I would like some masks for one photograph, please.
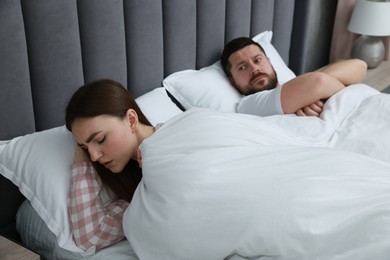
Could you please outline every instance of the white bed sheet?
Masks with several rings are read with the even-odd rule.
[[[138,259],[136,252],[141,259],[256,259],[261,256],[270,259],[353,259],[365,258],[385,259],[389,253],[389,189],[389,165],[375,160],[390,161],[390,123],[387,119],[390,112],[390,95],[382,94],[363,84],[356,84],[338,93],[327,102],[321,117],[274,116],[262,118],[246,115],[217,113],[212,111],[194,109],[169,121],[159,130],[157,135],[142,144],[145,177],[140,186],[131,207],[126,213],[124,225],[132,246],[125,240],[88,257],[62,249],[55,242],[55,238],[27,201],[23,204],[18,214],[17,225],[26,245],[48,259]],[[346,150],[370,156],[371,158],[337,150]],[[209,131],[213,132],[214,138],[210,139]],[[178,133],[172,136],[170,130]],[[166,130],[172,126],[177,129]],[[364,234],[370,234],[370,239]]]
[[[390,162],[390,151],[389,147],[390,133],[389,129],[390,125],[389,114],[390,116],[390,95],[382,93],[364,84],[356,84],[346,88],[335,95],[326,102],[325,108],[320,118],[313,117],[283,116],[279,116],[267,117],[270,121],[281,127],[299,135],[312,138],[313,143],[321,146],[356,152],[367,155],[371,157]]]
[[[143,157],[143,178],[124,217],[125,233],[135,253],[142,259],[259,259],[372,259],[387,259],[390,253],[390,165],[388,161],[390,138],[388,132],[382,133],[383,129],[390,129],[390,121],[384,117],[390,108],[390,95],[381,94],[367,86],[359,84],[345,89],[329,100],[321,118],[288,116],[278,116],[263,118],[245,115],[219,113],[202,109],[193,109],[169,121],[141,145]],[[368,142],[383,151],[358,148]],[[370,117],[363,110],[373,113],[378,111],[378,101],[380,105],[381,116]],[[368,124],[374,127],[364,128],[360,123]],[[371,136],[366,136],[369,128]]]

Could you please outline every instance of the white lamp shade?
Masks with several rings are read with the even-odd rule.
[[[384,2],[365,0],[357,0],[348,28],[348,30],[354,33],[372,36],[390,36],[390,2]]]

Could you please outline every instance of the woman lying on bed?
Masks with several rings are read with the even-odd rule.
[[[310,136],[295,134],[265,118],[243,114],[223,113],[205,109],[192,109],[173,118],[155,129],[150,125],[126,90],[118,83],[108,80],[101,80],[82,87],[74,94],[67,108],[66,125],[89,158],[81,156],[76,151],[76,163],[73,167],[73,181],[70,194],[69,210],[74,239],[81,248],[88,249],[92,247],[100,249],[126,237],[140,259],[227,259],[235,254],[255,259],[263,254],[281,259],[313,259],[323,253],[325,259],[330,259],[329,254],[342,254],[348,251],[358,255],[374,255],[383,252],[381,243],[390,239],[390,231],[381,227],[388,226],[390,193],[388,182],[390,165],[363,156],[334,149],[325,149],[327,142]],[[109,187],[116,195],[116,199],[106,204],[101,198],[103,187]],[[139,172],[142,158],[142,180]],[[115,179],[115,185],[109,183]]]
[[[92,247],[98,250],[110,245],[124,238],[122,223],[122,217],[142,176],[141,169],[141,155],[138,148],[143,141],[154,133],[155,129],[151,125],[127,90],[117,82],[110,80],[99,80],[84,86],[74,93],[66,109],[66,127],[73,133],[78,145],[75,154],[75,160],[72,169],[72,180],[68,204],[68,208],[74,240],[81,249],[87,250]],[[114,193],[114,200],[110,199]]]
[[[75,161],[72,167],[72,180],[68,204],[68,208],[74,240],[79,247],[86,250],[93,246],[98,250],[123,239],[122,217],[142,176],[141,170],[137,161],[137,153],[139,144],[155,131],[129,93],[119,83],[109,80],[101,80],[81,87],[73,96],[68,105],[66,112],[66,125],[76,138],[78,146],[75,155]],[[113,191],[115,200],[110,200]],[[106,186],[110,189],[102,189]]]

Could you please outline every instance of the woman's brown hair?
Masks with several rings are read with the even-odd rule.
[[[97,80],[81,87],[74,93],[69,102],[66,109],[65,121],[67,129],[71,131],[72,123],[78,118],[88,118],[103,115],[109,115],[124,119],[129,108],[135,110],[141,123],[147,125],[151,125],[129,92],[119,83],[113,80],[107,79]],[[98,162],[93,162],[94,167],[101,179],[104,185],[110,188],[119,198],[130,202],[137,186],[142,177],[142,171],[137,162],[131,159],[122,172],[115,175]]]

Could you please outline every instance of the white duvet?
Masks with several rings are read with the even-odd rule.
[[[288,116],[278,116],[263,118],[246,115],[220,113],[202,109],[193,109],[168,121],[151,137],[141,143],[144,176],[124,217],[125,233],[134,251],[140,259],[200,259],[204,260],[233,259],[390,259],[390,166],[389,162],[390,126],[390,95],[381,94],[364,85],[355,85],[344,90],[329,100],[321,118]]]

